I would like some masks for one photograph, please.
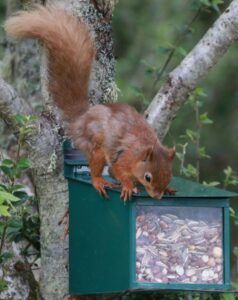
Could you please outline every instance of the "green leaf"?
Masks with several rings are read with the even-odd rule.
[[[200,114],[199,118],[201,123],[204,124],[211,124],[214,122],[212,120],[208,118],[208,113],[206,112],[202,114]]]
[[[12,192],[19,191],[20,191],[25,188],[25,186],[20,184],[15,184],[17,185],[14,185],[11,189]]]
[[[30,196],[26,193],[28,192],[22,191],[16,191],[15,193],[14,191],[14,196],[15,196],[20,200],[14,204],[14,206],[18,206],[21,205],[27,201],[32,199],[33,197],[34,196]]]
[[[172,48],[166,47],[159,47],[158,49],[158,53],[162,54],[166,54],[173,50]]]
[[[20,114],[16,114],[18,115],[14,115],[16,116],[14,117],[17,124],[22,126],[22,124],[23,126],[26,120],[25,116]]]
[[[230,214],[233,218],[235,215],[235,210],[231,207],[229,208]]]
[[[9,222],[8,228],[18,228],[18,229],[22,227],[22,219],[12,218],[11,219]]]
[[[205,90],[201,87],[197,87],[193,92],[193,94],[197,97],[205,97],[208,95],[203,91]]]
[[[186,129],[186,135],[193,143],[195,141],[197,137],[197,133],[195,131],[188,129]]]
[[[188,164],[187,167],[183,168],[183,169],[182,171],[185,176],[190,177],[196,177],[197,173],[197,169],[191,164]]]
[[[17,202],[19,199],[15,196],[10,193],[4,191],[0,191],[0,200],[7,200],[13,202]]]
[[[7,186],[1,183],[0,184],[0,191],[6,191],[7,190]]]
[[[226,174],[224,175],[230,176],[231,175],[233,171],[231,167],[230,166],[226,166],[228,167],[222,171]]]
[[[177,49],[176,47],[176,53],[180,54],[183,58],[184,57],[187,55],[187,51],[182,47],[178,47]]]
[[[238,257],[238,247],[234,247],[233,251],[234,255]]]
[[[215,5],[219,5],[224,4],[224,0],[212,0],[212,4]]]
[[[176,152],[176,157],[180,160],[178,161],[182,161],[183,157],[184,157],[183,153]]]
[[[4,262],[14,257],[14,254],[11,252],[6,252],[2,253],[2,255],[0,256],[0,260],[3,262]]]
[[[29,159],[25,158],[21,158],[17,163],[17,166],[16,167],[21,170],[24,170],[30,167],[30,164]]]
[[[205,6],[210,7],[211,5],[210,1],[208,0],[199,0],[201,4],[203,4]]]
[[[2,170],[5,175],[6,175],[11,179],[14,177],[15,173],[14,169],[11,167],[6,166],[4,165],[0,165],[0,169]]]
[[[212,158],[210,156],[206,154],[206,150],[205,147],[201,147],[198,149],[198,153],[200,157],[207,158]]]
[[[230,181],[229,179],[229,184],[231,185],[235,185],[234,186],[238,184],[238,179],[234,178],[233,177]]]
[[[1,165],[8,166],[9,167],[13,167],[14,166],[14,162],[12,160],[8,159],[4,159],[1,163]]]
[[[9,207],[9,206],[4,205],[0,205],[0,216],[2,216],[6,217],[10,216],[9,211],[8,213]]]
[[[220,182],[216,181],[209,182],[203,181],[202,184],[209,187],[214,187],[220,185]]]
[[[222,0],[211,0],[211,5],[214,10],[219,14],[221,13],[219,6],[220,5],[224,3],[224,1]]]
[[[8,289],[8,287],[7,283],[4,279],[0,279],[0,292],[2,292]]]

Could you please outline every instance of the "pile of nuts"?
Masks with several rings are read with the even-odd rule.
[[[206,221],[198,219],[194,220],[185,218],[185,219],[169,213],[161,214],[153,210],[145,211],[141,210],[137,212],[136,223],[136,281],[141,282],[168,283],[171,282],[175,283],[212,284],[223,284],[223,264],[222,241],[222,224],[217,220],[208,220]]]

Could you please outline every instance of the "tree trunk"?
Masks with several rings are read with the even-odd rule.
[[[67,296],[68,290],[68,279],[67,262],[68,244],[67,240],[62,242],[63,228],[57,224],[62,218],[67,208],[68,198],[67,184],[63,176],[62,137],[57,133],[62,124],[55,123],[54,119],[59,120],[54,111],[50,103],[50,99],[47,94],[47,78],[45,68],[47,64],[46,59],[43,58],[42,78],[44,95],[47,99],[46,104],[46,115],[45,117],[50,125],[44,132],[36,144],[37,153],[34,156],[33,161],[35,161],[34,172],[34,179],[37,196],[40,200],[41,236],[41,274],[40,287],[42,298],[49,300],[62,299]],[[114,1],[105,1],[101,6],[95,1],[54,1],[64,6],[66,10],[73,12],[73,14],[88,23],[94,34],[96,42],[97,52],[91,79],[90,90],[90,101],[95,104],[96,103],[115,100],[116,96],[114,80],[114,60],[112,52],[112,39],[111,16],[114,4]],[[54,168],[54,159],[56,153],[57,166]],[[50,164],[53,168],[49,169]]]

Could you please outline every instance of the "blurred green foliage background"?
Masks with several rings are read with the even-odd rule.
[[[114,20],[115,53],[117,60],[116,76],[118,86],[120,90],[119,99],[134,104],[141,112],[147,106],[166,78],[169,72],[180,63],[184,55],[192,49],[224,9],[229,5],[230,1],[218,1],[222,4],[215,8],[203,5],[203,2],[213,3],[212,1],[160,0],[129,1],[120,0],[115,11]],[[232,46],[223,58],[210,72],[200,85],[206,95],[203,99],[203,111],[208,112],[209,117],[214,122],[201,131],[201,143],[206,147],[206,151],[212,158],[201,160],[201,179],[207,181],[220,180],[224,177],[223,170],[228,164],[237,170],[238,166],[237,160],[238,146],[238,81],[236,77],[238,70],[238,44]],[[165,144],[173,145],[181,142],[181,137],[187,128],[194,128],[194,116],[189,105],[185,105],[180,110],[165,140]],[[169,55],[169,48],[177,48],[161,79],[155,86],[156,75],[164,65]],[[193,161],[193,149],[188,148],[188,161]],[[186,27],[193,21],[192,25],[188,28]],[[179,172],[175,166],[175,173]]]

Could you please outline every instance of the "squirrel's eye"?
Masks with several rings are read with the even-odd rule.
[[[151,182],[152,176],[151,174],[147,172],[148,173],[145,173],[144,177],[147,182]]]

